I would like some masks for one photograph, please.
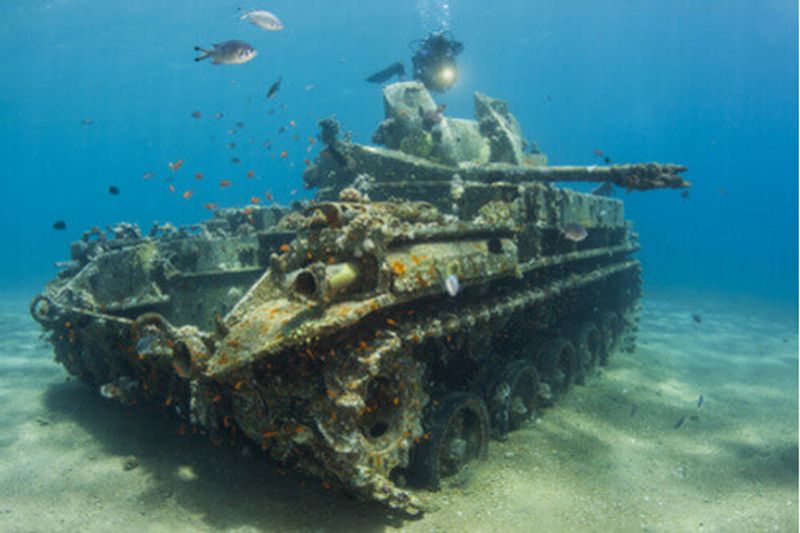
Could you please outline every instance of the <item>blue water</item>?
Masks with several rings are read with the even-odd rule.
[[[271,34],[238,20],[235,1],[105,2],[86,0],[6,0],[0,7],[1,71],[0,110],[0,234],[3,238],[0,287],[39,286],[55,273],[53,262],[68,257],[68,243],[89,227],[128,219],[147,227],[155,220],[188,223],[209,215],[202,204],[237,205],[268,191],[281,203],[303,196],[301,177],[307,145],[319,118],[334,114],[359,142],[367,142],[383,114],[379,88],[362,80],[369,74],[396,60],[409,61],[408,42],[445,23],[464,44],[459,84],[441,97],[450,115],[472,117],[472,92],[478,90],[507,100],[529,139],[535,140],[554,164],[594,164],[593,148],[601,149],[617,162],[657,161],[687,164],[693,187],[687,201],[674,191],[623,194],[627,215],[640,233],[647,287],[707,290],[797,303],[797,115],[797,2],[763,0],[589,1],[467,0],[439,1],[276,1],[265,7],[278,12],[287,29]],[[259,49],[259,57],[244,66],[218,66],[193,62],[193,47],[235,38],[246,40]],[[171,194],[162,178],[170,174],[167,162],[184,159]],[[273,102],[265,100],[266,89],[281,75],[284,83]],[[68,231],[55,232],[51,226],[58,218],[67,221]],[[227,133],[240,120],[247,124],[233,135]],[[107,194],[110,184],[121,188],[119,197]],[[233,180],[231,188],[219,189],[220,179]],[[157,173],[153,181],[141,179],[148,170]],[[261,146],[268,138],[274,142],[270,152]],[[186,189],[194,191],[191,199],[180,198]]]

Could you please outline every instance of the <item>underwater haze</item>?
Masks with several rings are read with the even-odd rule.
[[[4,239],[0,277],[0,411],[0,494],[15,492],[13,499],[0,498],[0,527],[3,531],[140,529],[213,531],[490,530],[529,531],[534,522],[545,530],[763,530],[797,530],[798,82],[798,3],[790,0],[538,0],[346,0],[194,1],[4,0],[0,6],[0,153],[4,162],[0,187],[0,233]],[[433,97],[448,117],[473,117],[475,91],[506,101],[527,139],[536,142],[550,165],[597,165],[651,162],[685,164],[689,190],[614,191],[640,240],[644,299],[636,352],[616,357],[602,376],[580,388],[536,422],[493,446],[488,464],[463,484],[433,495],[434,509],[417,522],[394,518],[279,469],[242,465],[238,452],[211,448],[199,438],[180,440],[170,422],[115,405],[65,377],[27,307],[70,257],[70,247],[88,228],[135,222],[146,234],[154,223],[196,224],[222,208],[313,201],[315,191],[304,189],[303,172],[321,156],[318,121],[333,115],[354,142],[368,144],[385,111],[380,85],[366,77],[398,61],[411,73],[411,43],[436,30],[448,30],[463,44],[455,86]],[[247,41],[258,54],[243,64],[213,64],[194,49],[230,40]],[[242,19],[242,9],[267,9],[279,16],[285,28],[270,32]],[[596,184],[558,184],[588,193]]]
[[[7,52],[0,60],[4,77],[0,107],[2,146],[5,164],[0,209],[7,258],[0,267],[1,285],[37,287],[55,273],[53,262],[67,258],[68,243],[90,226],[131,220],[147,228],[155,220],[186,224],[208,216],[203,204],[238,205],[269,189],[277,202],[289,203],[293,189],[301,189],[307,136],[316,136],[318,119],[334,114],[357,141],[367,143],[383,112],[378,86],[363,82],[367,75],[394,61],[409,62],[408,43],[445,23],[464,44],[459,83],[440,98],[452,116],[472,116],[472,93],[477,90],[507,100],[529,139],[535,140],[553,164],[593,164],[597,148],[619,162],[652,161],[684,163],[693,186],[686,201],[675,191],[621,194],[643,244],[642,254],[648,286],[745,294],[795,302],[797,297],[797,5],[790,1],[638,2],[507,2],[411,2],[307,1],[278,3],[285,30],[268,34],[240,20],[235,2],[112,3],[74,0],[43,2],[4,2],[0,23]],[[195,63],[192,47],[237,38],[251,41],[260,53],[251,63],[232,66]],[[177,194],[170,194],[162,180],[169,174],[167,163],[181,158],[186,162]],[[266,101],[265,92],[281,76],[284,82],[274,101]],[[276,131],[292,119],[297,126],[280,136]],[[53,221],[65,220],[67,231],[53,232]],[[234,180],[235,187],[220,191],[217,181]],[[240,133],[227,135],[237,121],[247,125]],[[208,177],[201,183],[191,183],[197,170]],[[195,193],[189,202],[179,196],[188,187]],[[122,193],[114,198],[106,190],[116,184]],[[151,182],[141,178],[146,171],[157,174]],[[252,168],[259,180],[243,180]],[[267,138],[274,142],[270,151],[262,147]],[[273,157],[286,149],[287,158]]]

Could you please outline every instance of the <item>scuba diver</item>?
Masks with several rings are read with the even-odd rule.
[[[451,88],[457,80],[457,66],[455,57],[463,51],[463,44],[454,40],[451,31],[437,31],[431,33],[423,39],[419,39],[411,42],[413,79],[420,81],[430,90],[438,92],[443,92]],[[405,77],[405,69],[401,63],[397,62],[369,76],[366,81],[377,83],[383,83],[396,74],[400,80]]]

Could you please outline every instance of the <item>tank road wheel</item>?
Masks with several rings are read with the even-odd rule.
[[[413,483],[435,490],[439,489],[441,479],[454,475],[470,461],[474,459],[485,459],[488,453],[489,431],[490,424],[488,412],[482,400],[474,394],[461,392],[453,392],[444,396],[429,415],[426,425],[429,431],[414,451],[413,462],[409,470],[410,478]]]
[[[604,334],[606,345],[604,356],[599,365],[606,366],[609,358],[618,347],[622,328],[622,324],[619,316],[616,312],[610,311],[605,313],[604,312],[601,322],[601,328]]]
[[[545,399],[550,400],[563,396],[569,389],[575,381],[577,365],[577,355],[574,345],[568,340],[564,338],[557,338],[546,342],[538,350],[535,363],[542,381],[547,387],[543,387],[540,395]]]
[[[605,350],[605,340],[599,328],[592,322],[584,322],[571,334],[577,353],[576,383],[581,385],[585,384],[586,377],[590,375],[595,367],[602,361],[606,359]]]
[[[538,401],[539,387],[539,376],[534,366],[526,360],[515,360],[506,365],[498,379],[494,380],[491,390],[488,396],[489,409],[492,423],[492,436],[496,438],[503,438],[509,432],[519,428],[534,414]]]

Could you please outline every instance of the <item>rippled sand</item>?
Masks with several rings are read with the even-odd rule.
[[[593,379],[504,442],[492,442],[489,461],[470,469],[439,493],[425,495],[435,510],[414,521],[387,514],[379,505],[361,503],[322,488],[318,483],[226,449],[213,448],[202,436],[177,436],[175,423],[144,408],[125,408],[103,399],[64,374],[27,313],[28,295],[0,294],[0,531],[208,531],[342,531],[346,530],[469,531],[593,530],[607,531],[798,531],[798,402],[797,311],[763,302],[721,298],[714,295],[663,293],[646,296],[637,353],[616,355],[600,379]],[[703,323],[694,323],[691,314],[699,312]],[[696,406],[701,393],[706,404]]]

